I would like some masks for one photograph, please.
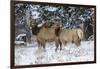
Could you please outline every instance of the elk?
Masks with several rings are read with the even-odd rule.
[[[83,38],[83,31],[80,29],[60,29],[59,35],[58,38],[60,41],[60,51],[62,48],[62,44],[66,45],[68,42],[74,43],[78,46],[79,46],[81,41]],[[58,48],[58,47],[57,46],[57,48]]]
[[[35,21],[34,20],[31,24],[32,28],[32,32],[34,36],[35,34],[37,38],[38,46],[39,48],[42,47],[45,49],[46,42],[55,42],[56,47],[58,47],[59,43],[58,37],[59,27],[51,27],[53,28],[48,27],[48,22],[46,21],[43,25],[43,26],[39,28],[38,26],[37,28],[37,25]],[[57,25],[59,26],[58,23]],[[56,48],[55,50],[57,50]],[[54,24],[55,26],[55,23]]]

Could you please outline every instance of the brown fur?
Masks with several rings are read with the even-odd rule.
[[[79,29],[61,29],[59,35],[59,39],[62,45],[62,42],[65,46],[66,44],[67,43],[69,42],[74,43],[78,46],[79,46],[81,41],[83,38],[83,31]]]
[[[42,46],[45,50],[45,46],[46,42],[51,42],[55,41],[55,45],[58,47],[59,44],[57,43],[59,43],[57,35],[59,34],[55,31],[60,31],[56,29],[59,29],[57,28],[53,28],[55,27],[50,28],[48,27],[48,23],[46,21],[44,24],[41,28],[38,28],[35,22],[35,25],[33,21],[32,27],[33,28],[32,31],[34,32],[33,35],[34,33],[37,37],[38,46],[41,47]],[[39,32],[36,32],[37,31]]]
[[[55,34],[55,29],[49,28],[42,28],[38,34],[37,37],[37,39],[41,45],[45,48],[45,43],[47,42],[51,42],[56,41],[57,43],[58,38]]]
[[[57,37],[59,35],[60,27],[60,22],[56,21],[53,21],[51,28],[55,28],[55,33]]]
[[[55,41],[56,49],[57,50],[60,44],[60,51],[62,48],[62,44],[64,44],[64,45],[68,43],[69,42],[74,43],[78,46],[79,46],[81,41],[83,38],[83,31],[80,29],[62,29],[60,28],[60,24],[57,22],[53,22],[51,28],[49,27],[47,22],[45,22],[43,26],[40,28],[38,28],[36,23],[34,22],[32,23],[32,27],[33,35],[34,33],[37,37],[38,46],[41,47],[43,47],[45,50],[45,46],[46,42],[51,42]]]
[[[32,20],[31,22],[32,32],[34,35],[38,35],[37,34],[41,28],[40,26],[40,28],[36,26],[38,25],[36,24],[35,20]]]

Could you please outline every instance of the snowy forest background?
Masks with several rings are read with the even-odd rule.
[[[22,65],[37,64],[54,63],[65,62],[69,62],[92,61],[94,60],[94,33],[93,35],[94,29],[93,31],[95,21],[94,18],[95,14],[94,12],[94,8],[87,7],[83,7],[65,6],[52,5],[42,4],[23,4],[19,3],[21,4],[15,4],[15,45],[15,65]],[[34,39],[32,34],[32,30],[30,26],[30,24],[32,20],[36,20],[36,24],[37,22],[39,27],[45,22],[43,21],[48,21],[49,25],[51,25],[51,21],[55,20],[59,21],[62,27],[66,29],[70,29],[79,28],[83,30],[85,35],[84,40],[81,44],[81,46],[77,48],[76,47],[74,44],[70,44],[61,51],[55,52],[54,50],[55,48],[54,43],[47,43],[47,50],[46,52],[37,50],[37,46],[36,42],[32,42],[32,39]],[[24,43],[26,46],[20,45]]]

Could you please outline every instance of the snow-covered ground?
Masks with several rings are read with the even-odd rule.
[[[93,61],[94,59],[94,41],[82,41],[81,44],[82,45],[78,47],[74,44],[72,44],[70,43],[65,46],[63,46],[63,50],[60,51],[59,48],[56,52],[55,49],[56,48],[54,44],[55,43],[48,43],[46,44],[46,48],[45,52],[43,49],[38,49],[37,43],[36,42],[32,44],[30,45],[32,46],[15,46],[15,65],[27,65],[38,64],[42,64],[57,63],[61,63],[76,62],[80,62],[89,61]]]

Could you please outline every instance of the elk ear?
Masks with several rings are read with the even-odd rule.
[[[49,26],[47,21],[46,20],[43,26],[46,28],[50,27]]]

